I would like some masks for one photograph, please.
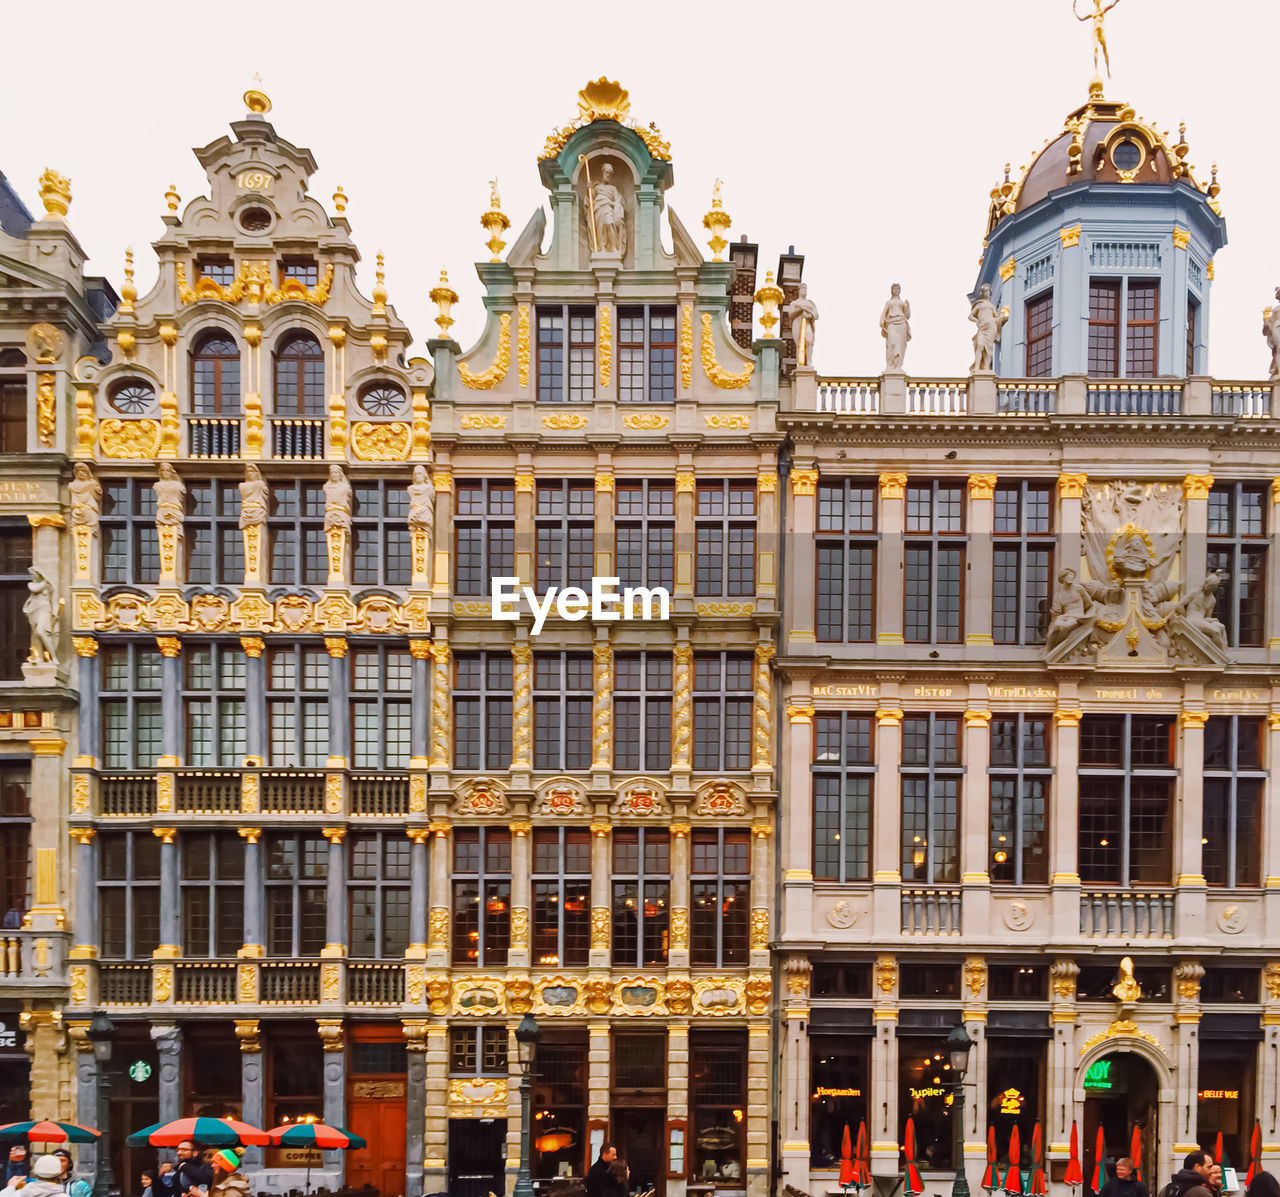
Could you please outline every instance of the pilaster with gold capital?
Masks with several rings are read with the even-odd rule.
[[[753,745],[752,759],[753,770],[769,771],[772,765],[774,733],[773,706],[774,685],[773,681],[772,662],[776,654],[776,647],[770,643],[758,643],[755,649],[754,660]]]
[[[965,572],[964,603],[965,644],[979,647],[993,644],[993,577],[994,549],[992,537],[994,526],[994,499],[997,476],[993,474],[971,474],[968,478],[968,506],[966,526],[970,533],[967,542],[967,568]]]
[[[878,577],[887,580],[877,588],[875,632],[877,643],[895,645],[904,644],[904,625],[902,583],[904,556],[905,502],[906,472],[886,472],[879,475],[879,496],[877,524],[881,534],[877,562]]]
[[[816,531],[818,472],[816,468],[808,467],[791,472],[791,493],[788,503],[787,549],[789,554],[786,577],[782,579],[785,607],[790,614],[787,624],[787,648],[814,643],[815,638],[814,603],[803,599],[816,578],[816,549],[814,537]],[[797,472],[804,476],[798,486],[796,480]]]
[[[889,936],[901,933],[899,891],[901,880],[901,799],[897,771],[892,766],[901,760],[902,726],[903,710],[896,705],[896,694],[885,693],[882,686],[881,706],[876,712],[876,760],[891,767],[878,769],[873,784],[873,798],[877,817],[873,824],[872,839],[873,899],[873,923],[875,934]]]
[[[1203,580],[1207,572],[1208,501],[1214,478],[1209,474],[1197,475],[1189,474],[1184,479],[1183,485],[1186,531],[1182,544],[1182,574],[1187,590],[1195,586]]]
[[[693,683],[693,646],[686,644],[676,644],[673,654],[672,756],[671,761],[672,772],[691,772],[691,761],[693,722],[692,689]]]
[[[528,769],[532,767],[533,710],[531,693],[533,680],[532,647],[526,643],[519,643],[512,646],[513,668],[512,738],[511,769]]]
[[[1069,568],[1079,572],[1082,556],[1082,502],[1087,482],[1087,474],[1064,472],[1059,475],[1057,490],[1058,502],[1054,526],[1057,530],[1058,552],[1055,556],[1055,571]]]
[[[452,673],[450,645],[437,639],[431,646],[431,656],[434,662],[432,675],[431,694],[430,763],[432,769],[446,770],[451,766],[452,754],[451,729]]]

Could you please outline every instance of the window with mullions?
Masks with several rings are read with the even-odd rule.
[[[1121,285],[1119,280],[1090,280],[1088,323],[1088,372],[1092,377],[1115,378],[1119,373],[1120,322],[1120,299]]]
[[[449,1027],[449,1046],[450,1076],[508,1076],[508,1033],[505,1026],[465,1025]]]
[[[874,637],[877,484],[868,480],[847,479],[820,483],[818,493],[816,557],[816,636],[819,641],[870,642]]]
[[[31,770],[29,762],[9,760],[0,764],[0,908],[4,915],[4,925],[8,927],[28,909],[28,880],[30,876],[30,847],[32,820],[30,797]]]
[[[97,898],[99,914],[99,948],[103,959],[149,960],[160,941],[160,840],[147,829],[133,832],[103,832],[98,838],[98,869]]]
[[[510,766],[512,742],[513,660],[508,652],[485,652],[481,653],[457,653],[454,658],[453,720],[454,728],[454,764],[456,769],[504,769]]]
[[[326,885],[329,845],[319,834],[270,832],[265,837],[266,952],[271,957],[313,957],[319,955],[326,943]]]
[[[960,749],[961,721],[957,715],[909,715],[902,720],[902,875],[905,880],[932,884],[959,882],[958,826],[959,820],[959,795],[962,773]]]
[[[590,482],[561,481],[552,483],[538,483],[536,493],[536,526],[537,548],[536,585],[539,592],[544,593],[553,587],[575,586],[590,592],[594,557],[594,485]]]
[[[1172,716],[1088,715],[1081,720],[1080,739],[1078,852],[1080,876],[1085,884],[1122,887],[1133,885],[1168,885],[1172,882],[1173,798],[1177,775],[1174,753],[1175,720]]]
[[[1088,373],[1094,377],[1113,378],[1120,376],[1120,361],[1124,362],[1124,378],[1155,378],[1158,356],[1159,280],[1130,278],[1125,280],[1111,279],[1091,279],[1089,294]]]
[[[410,653],[383,646],[364,648],[351,652],[351,703],[353,766],[358,769],[403,769],[407,766],[410,753],[412,668]]]
[[[325,502],[322,483],[301,481],[271,483],[271,510],[267,525],[270,544],[270,582],[279,585],[324,585],[328,576],[328,556],[323,524]]]
[[[815,879],[846,882],[869,880],[874,776],[874,716],[843,712],[817,715],[814,721],[814,761],[813,765],[814,823],[813,871]]]
[[[298,767],[318,767],[324,765],[329,754],[329,730],[328,701],[330,658],[325,650],[293,645],[287,648],[269,648],[267,656],[267,704],[270,735],[269,746],[269,763],[275,766]]]
[[[592,657],[586,653],[539,653],[534,655],[534,767],[540,769],[583,770],[591,766],[591,720],[593,696]]]
[[[230,286],[235,278],[235,266],[233,260],[228,257],[199,257],[195,263],[195,275],[200,279],[207,278],[221,286]]]
[[[162,751],[162,659],[159,651],[139,644],[106,646],[101,653],[102,681],[101,700],[104,767],[108,769],[153,768]]]
[[[102,549],[102,580],[104,584],[154,584],[158,581],[160,566],[158,537],[155,525],[156,497],[150,484],[142,479],[104,478],[100,530]]]
[[[537,398],[544,402],[588,402],[595,399],[596,316],[594,308],[539,306],[537,310]]]
[[[592,833],[588,828],[562,828],[538,829],[533,832],[532,897],[532,960],[535,966],[578,967],[588,964],[590,941]]]
[[[1044,642],[1049,613],[1053,557],[1052,522],[1053,484],[1023,481],[996,485],[994,499],[993,599],[993,632],[996,643],[1023,644],[1040,644]]]
[[[454,590],[459,595],[489,595],[492,576],[514,576],[514,487],[511,482],[477,481],[458,481],[456,486]]]
[[[906,494],[906,541],[904,555],[904,637],[908,643],[957,643],[963,639],[963,611],[962,584],[965,554],[964,529],[964,483],[935,481],[909,485]]]
[[[244,873],[244,840],[234,832],[197,832],[184,830],[179,837],[181,908],[184,956],[234,958],[243,943],[243,908],[246,879]],[[256,886],[257,877],[248,880]]]
[[[649,771],[666,771],[670,766],[671,742],[672,658],[669,653],[644,652],[617,655],[614,664],[614,768],[638,772]]]
[[[1048,833],[1047,807],[1051,775],[1049,751],[1051,721],[1047,716],[1003,715],[992,719],[990,733],[990,876],[993,883],[1042,884],[1048,881]]]
[[[241,499],[237,484],[216,480],[188,482],[187,495],[187,515],[183,528],[186,557],[186,583],[241,586],[244,575],[243,537],[239,525]]]
[[[619,399],[623,402],[672,402],[675,397],[676,321],[675,307],[652,307],[638,306],[618,308],[618,373]]]
[[[411,843],[402,833],[384,832],[352,835],[348,848],[350,956],[387,959],[402,958],[409,942],[410,876]]]
[[[1205,728],[1202,868],[1208,885],[1230,887],[1259,885],[1261,876],[1261,814],[1267,774],[1263,762],[1264,722],[1261,718],[1241,716],[1216,716],[1209,719]]]
[[[293,279],[309,287],[316,286],[319,278],[319,267],[315,258],[307,256],[285,256],[280,260],[279,269],[279,278],[282,283],[288,279]]]
[[[274,413],[285,416],[324,416],[326,411],[324,368],[324,351],[315,337],[308,333],[295,333],[279,344],[273,356],[274,370]]]
[[[1127,285],[1126,308],[1127,323],[1125,341],[1126,378],[1155,378],[1157,367],[1157,340],[1159,313],[1159,281],[1129,279]]]
[[[617,551],[617,570],[622,586],[674,587],[674,485],[668,482],[636,480],[617,482],[615,494],[615,535]]]
[[[728,967],[748,965],[751,894],[750,871],[750,833],[746,830],[720,829],[693,832],[691,847],[690,920],[691,942],[690,963],[694,966]]]
[[[199,415],[239,415],[241,405],[240,378],[240,351],[233,337],[225,331],[213,330],[198,341],[191,358],[192,413]]]
[[[1185,370],[1188,378],[1196,374],[1196,346],[1198,330],[1198,320],[1200,304],[1193,296],[1188,295],[1187,306],[1187,329]]]
[[[353,503],[351,537],[352,580],[355,585],[382,586],[408,586],[411,576],[410,532],[407,525],[408,497],[406,487],[398,481],[357,482],[353,486]]]
[[[1220,574],[1223,579],[1217,591],[1214,615],[1225,625],[1229,645],[1235,647],[1265,647],[1265,597],[1267,554],[1267,509],[1269,505],[1266,484],[1248,483],[1218,483],[1209,493],[1207,568]]]
[[[730,1188],[742,1186],[741,1176],[746,1146],[742,1113],[746,1105],[748,1056],[745,1033],[692,1030],[689,1037],[689,1046],[690,1176],[727,1180]]]
[[[664,967],[668,961],[670,889],[670,837],[666,830],[643,828],[634,830],[617,830],[613,833],[612,888],[612,961],[615,967]]]
[[[25,453],[27,448],[27,383],[25,373],[0,377],[0,453]],[[25,359],[20,353],[13,365],[25,371]],[[0,368],[7,368],[11,364],[9,360],[0,360]]]
[[[749,653],[720,652],[696,654],[694,660],[694,721],[693,766],[694,770],[745,770],[751,767],[752,672],[753,658]]]
[[[0,678],[15,680],[22,678],[21,667],[26,658],[30,639],[30,626],[23,609],[28,595],[29,569],[32,564],[32,528],[25,522],[17,525],[0,525]]]
[[[506,964],[510,938],[511,871],[511,832],[501,828],[457,828],[452,836],[454,842],[452,963],[456,966],[491,967]]]
[[[1026,345],[1025,371],[1028,378],[1047,377],[1052,375],[1053,334],[1053,290],[1049,289],[1027,300],[1025,307]]]
[[[752,595],[755,590],[756,487],[755,482],[700,482],[697,487],[695,520],[697,549],[696,590],[697,595]]]
[[[228,767],[241,765],[247,749],[245,693],[246,675],[245,655],[239,646],[207,645],[183,645],[183,701],[186,742],[185,760],[188,765],[200,767]]]

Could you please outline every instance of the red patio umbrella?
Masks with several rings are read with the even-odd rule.
[[[1069,1157],[1064,1177],[1064,1183],[1072,1187],[1083,1185],[1083,1177],[1081,1164],[1079,1156],[1078,1127],[1073,1121],[1070,1134],[1070,1144]]]
[[[1093,1192],[1100,1193],[1106,1179],[1105,1165],[1106,1151],[1103,1126],[1099,1124],[1097,1132],[1095,1151],[1095,1165],[1091,1179],[1091,1188]]]
[[[904,1191],[907,1197],[923,1193],[924,1187],[916,1161],[916,1138],[913,1118],[908,1117],[905,1130],[904,1151],[905,1164]]]
[[[854,1187],[860,1191],[871,1187],[872,1181],[870,1170],[869,1141],[865,1120],[861,1120],[859,1127],[854,1156]]]
[[[994,1127],[989,1126],[987,1138],[987,1165],[980,1186],[990,1194],[1000,1188],[1000,1180],[997,1157]]]
[[[1022,1176],[1020,1166],[1021,1146],[1018,1126],[1015,1124],[1011,1130],[1008,1155],[1009,1165],[1006,1171],[1003,1184],[1003,1191],[1016,1197],[1022,1197],[1024,1192]]]
[[[271,1145],[324,1150],[358,1150],[368,1146],[365,1139],[343,1128],[331,1126],[318,1121],[304,1119],[296,1123],[286,1124],[273,1128],[266,1133]],[[307,1163],[306,1192],[309,1192],[311,1164]]]
[[[1252,1183],[1259,1170],[1259,1160],[1261,1144],[1261,1130],[1259,1122],[1255,1122],[1250,1139],[1250,1163],[1246,1177],[1246,1187]]]
[[[1043,1141],[1041,1125],[1038,1119],[1034,1124],[1032,1140],[1032,1167],[1029,1192],[1033,1197],[1046,1197],[1047,1191],[1043,1155]]]
[[[856,1178],[856,1172],[852,1156],[852,1148],[849,1124],[845,1124],[843,1131],[841,1145],[841,1157],[838,1183],[843,1187],[847,1188],[852,1186]]]
[[[0,1127],[0,1139],[12,1138],[16,1139],[21,1138],[33,1143],[63,1143],[67,1142],[82,1143],[94,1142],[101,1136],[99,1131],[76,1124],[51,1120],[36,1120],[8,1123]]]
[[[128,1136],[125,1144],[132,1147],[149,1146],[175,1146],[188,1140],[206,1147],[224,1147],[267,1144],[269,1140],[266,1132],[237,1120],[201,1116],[180,1119],[167,1123],[153,1124]]]
[[[1133,1130],[1130,1151],[1130,1156],[1133,1162],[1132,1178],[1136,1183],[1141,1183],[1143,1179],[1141,1170],[1142,1144],[1140,1127],[1135,1123]]]

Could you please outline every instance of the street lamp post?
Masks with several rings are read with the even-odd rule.
[[[539,1032],[538,1023],[532,1014],[525,1014],[515,1032],[521,1077],[520,1086],[521,1108],[520,1161],[512,1197],[534,1197],[531,1175],[531,1090],[532,1074]]]
[[[97,1128],[100,1132],[100,1137],[97,1141],[97,1165],[92,1197],[107,1197],[114,1186],[108,1128],[110,1115],[108,1066],[112,1055],[114,1026],[105,1012],[100,1011],[94,1014],[86,1033],[91,1043],[96,1066],[96,1088]]]
[[[970,1197],[970,1191],[965,1172],[963,1123],[964,1109],[963,1085],[969,1053],[974,1043],[962,1022],[949,1033],[947,1043],[954,1085],[952,1118],[953,1124],[953,1147],[956,1171],[952,1189],[952,1197]]]

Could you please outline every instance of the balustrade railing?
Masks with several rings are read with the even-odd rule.
[[[909,414],[926,415],[961,415],[967,413],[968,397],[968,382],[963,379],[915,379],[907,381],[906,396],[906,409]]]
[[[152,979],[151,966],[143,964],[103,964],[98,969],[99,995],[102,1003],[108,1005],[144,1006],[150,1004]]]
[[[325,774],[321,772],[265,772],[261,774],[260,791],[261,810],[266,813],[288,814],[295,813],[321,813],[324,809]]]
[[[1055,413],[1059,384],[1038,380],[1000,380],[997,384],[997,410],[1000,414],[1039,416]]]
[[[240,809],[241,799],[241,780],[238,772],[195,772],[177,774],[175,788],[175,808],[182,813],[204,814],[233,813]]]
[[[401,964],[374,964],[352,963],[347,966],[348,1003],[352,1005],[402,1005],[405,998],[404,970]]]
[[[321,419],[291,418],[275,418],[271,420],[272,434],[272,456],[279,459],[318,459],[324,457],[325,445],[325,421]]]
[[[236,418],[217,418],[191,417],[188,421],[189,453],[190,458],[213,459],[239,458],[241,446],[241,421]]]
[[[236,964],[178,964],[176,968],[175,985],[175,1001],[180,1004],[204,1005],[215,1004],[233,1004],[236,994]]]
[[[904,935],[959,935],[961,931],[961,889],[938,888],[924,889],[903,889],[901,896],[901,930]]]
[[[22,939],[17,936],[1,936],[0,941],[0,978],[12,979],[21,976],[23,971],[22,962]]]
[[[1211,415],[1241,418],[1269,418],[1271,411],[1271,386],[1259,383],[1225,383],[1213,382],[1211,386]]]
[[[879,380],[874,378],[822,378],[817,381],[817,410],[860,415],[873,415],[879,413],[880,403]]]
[[[1123,381],[1101,383],[1090,381],[1087,389],[1086,413],[1090,415],[1147,416],[1166,416],[1180,414],[1182,401],[1182,384],[1134,383]]]
[[[398,815],[407,814],[409,809],[409,781],[407,776],[352,774],[350,778],[351,812],[357,815]]]
[[[100,796],[102,815],[143,816],[156,813],[156,784],[154,775],[138,774],[103,774],[100,779]]]
[[[1132,939],[1165,939],[1174,937],[1175,904],[1176,900],[1174,892],[1091,891],[1082,893],[1080,899],[1080,934],[1088,938],[1109,937]]]
[[[260,971],[260,999],[263,1004],[319,1003],[320,998],[320,965],[314,964],[269,962],[262,964]]]

